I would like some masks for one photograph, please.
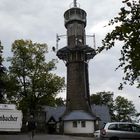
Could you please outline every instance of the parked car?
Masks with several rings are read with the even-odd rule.
[[[140,140],[140,125],[134,124],[135,123],[125,122],[113,122],[105,124],[104,128],[100,130],[95,131],[94,136],[95,136],[95,140]]]

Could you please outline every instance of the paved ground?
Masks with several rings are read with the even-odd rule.
[[[94,138],[84,137],[78,137],[72,136],[58,135],[36,135],[33,140],[94,140]],[[0,135],[0,140],[29,140],[29,139],[28,135],[24,134],[26,135]]]

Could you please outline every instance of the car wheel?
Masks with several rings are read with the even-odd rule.
[[[111,137],[110,140],[119,140],[119,138],[117,137]]]

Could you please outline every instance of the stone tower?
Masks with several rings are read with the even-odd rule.
[[[63,49],[58,50],[57,55],[59,58],[66,62],[67,70],[67,94],[66,111],[79,110],[84,110],[87,112],[91,111],[90,110],[89,88],[88,71],[88,64],[89,60],[93,58],[95,55],[95,50],[87,45],[86,44],[86,36],[85,32],[86,22],[86,17],[87,15],[85,11],[77,6],[77,4],[76,0],[74,0],[74,6],[66,11],[64,14],[65,24],[65,26],[67,30],[67,46],[62,48]]]
[[[78,123],[82,120],[86,122],[87,121],[95,122],[96,118],[94,114],[91,109],[90,102],[89,86],[88,71],[88,64],[89,60],[93,58],[96,54],[94,49],[86,45],[86,35],[85,31],[86,23],[87,22],[86,17],[87,15],[85,11],[77,6],[77,4],[76,0],[74,0],[74,6],[66,11],[64,14],[65,26],[67,30],[67,46],[62,48],[57,51],[57,56],[64,61],[65,61],[67,69],[67,93],[66,106],[66,110],[62,118],[63,121],[69,122],[73,123],[73,121],[77,121]],[[74,133],[76,132],[81,133],[81,129],[73,130],[73,132],[69,129],[71,125],[67,123],[66,123],[64,127],[64,132],[69,133]],[[89,127],[90,131],[93,132],[93,131],[94,130],[90,129],[92,122]],[[88,126],[86,127],[84,131],[88,130]],[[94,127],[94,122],[93,125]]]

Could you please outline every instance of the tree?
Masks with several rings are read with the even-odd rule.
[[[91,104],[102,105],[107,105],[109,108],[109,112],[111,116],[111,119],[114,120],[114,105],[113,101],[114,103],[113,98],[114,93],[109,91],[108,92],[104,91],[102,92],[97,92],[96,94],[92,94],[90,97]]]
[[[132,117],[135,116],[136,116],[136,110],[134,104],[130,101],[129,101],[123,97],[119,96],[115,99],[114,105],[115,111],[116,121],[132,121]]]
[[[3,50],[3,46],[1,44],[1,40],[0,43],[0,64],[2,64],[3,59],[2,55],[3,51],[1,50]]]
[[[109,111],[111,118],[112,121],[132,121],[132,117],[134,117],[138,118],[138,113],[137,113],[134,105],[131,100],[130,102],[129,100],[124,98],[124,97],[119,96],[114,99],[113,100],[114,93],[109,91],[107,92],[103,91],[105,92],[97,92],[96,94],[92,94],[90,100],[91,98],[91,102],[92,104],[101,105],[107,105],[109,109]]]
[[[3,46],[1,45],[1,41],[0,43],[0,103],[4,103],[5,101],[4,96],[5,82],[5,68],[2,63],[3,61],[2,52],[3,54]]]
[[[121,41],[123,44],[121,48],[121,53],[120,64],[117,69],[122,67],[124,72],[124,75],[122,79],[123,81],[124,82],[120,83],[120,87],[118,88],[122,89],[124,85],[129,83],[131,85],[135,85],[133,84],[137,83],[137,87],[140,88],[140,0],[124,0],[122,1],[125,5],[125,6],[121,8],[119,14],[118,12],[118,16],[113,19],[109,22],[109,26],[112,25],[116,25],[115,29],[108,33],[103,41],[102,40],[103,45],[98,51],[100,52],[105,49],[107,49],[107,50],[115,46],[116,41]]]
[[[60,98],[56,98],[55,101],[55,106],[64,106],[65,104],[65,100],[63,98],[59,97]]]
[[[12,45],[12,47],[13,57],[9,58],[10,63],[11,61],[11,65],[9,68],[9,76],[8,74],[9,79],[9,83],[11,83],[7,91],[7,96],[10,102],[16,102],[16,103],[23,112],[27,112],[27,111],[31,113],[35,110],[36,110],[43,105],[53,105],[53,101],[54,101],[57,94],[59,92],[63,89],[64,85],[64,78],[62,78],[51,72],[52,71],[56,69],[55,64],[56,64],[56,60],[52,60],[46,63],[45,56],[48,51],[47,50],[47,45],[45,44],[34,43],[30,40],[16,40]]]
[[[90,98],[91,102],[91,104],[96,104],[97,105],[101,104],[105,104],[109,105],[113,103],[113,97],[114,93],[109,91],[108,92],[104,91],[102,92],[97,92],[96,94],[92,94]]]

